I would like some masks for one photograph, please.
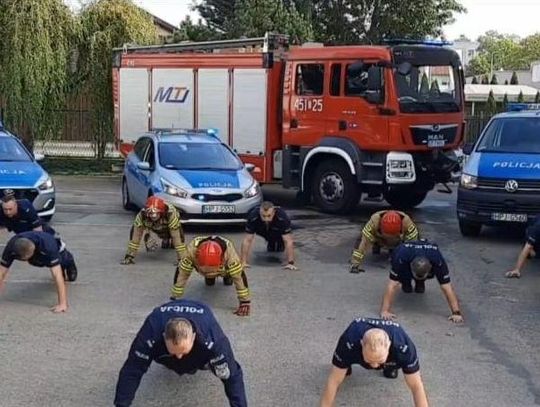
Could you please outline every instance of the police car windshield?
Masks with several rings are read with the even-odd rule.
[[[32,161],[32,158],[18,141],[11,137],[0,137],[0,162],[27,162]]]
[[[495,119],[490,123],[478,145],[476,151],[481,152],[521,153],[540,154],[540,117],[517,117],[515,118],[501,118]]]
[[[450,65],[437,66],[425,65],[413,66],[408,75],[402,75],[396,70],[395,76],[398,90],[398,98],[400,105],[400,110],[405,113],[430,113],[453,112],[459,112],[461,104],[461,93],[458,86],[459,82],[457,71]]]
[[[185,170],[238,170],[242,168],[242,163],[225,145],[218,143],[195,143],[191,142],[187,143],[177,142],[161,142],[159,145],[159,157],[160,165],[166,169]]]

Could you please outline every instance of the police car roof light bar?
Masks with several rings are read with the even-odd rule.
[[[449,41],[436,40],[418,39],[383,39],[383,43],[390,45],[416,45],[439,46],[448,46],[453,45],[453,42]]]
[[[540,111],[540,104],[536,103],[508,103],[506,111],[508,112],[512,112],[531,111]]]
[[[197,129],[175,128],[154,128],[150,131],[164,136],[169,135],[173,136],[174,135],[207,135],[219,138],[219,131],[213,128],[205,129]]]

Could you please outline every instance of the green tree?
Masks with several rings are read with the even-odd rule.
[[[428,94],[430,90],[430,87],[429,80],[425,72],[422,74],[420,88],[419,93],[423,95]]]
[[[512,76],[510,82],[511,85],[518,85],[519,83],[518,77],[516,72],[514,71],[512,74]]]
[[[56,136],[61,124],[61,117],[57,112],[64,108],[69,77],[68,67],[72,53],[75,30],[75,20],[68,7],[60,0],[1,0],[0,6],[0,93],[5,101],[5,124],[20,133],[26,145],[32,150],[34,138],[51,138]]]
[[[314,39],[314,35],[312,27],[309,21],[297,11],[294,3],[287,7],[282,0],[237,0],[233,28],[228,32],[227,36],[238,37],[242,36],[251,37],[258,37],[263,36],[267,32],[278,32],[290,35],[292,43],[300,43]]]
[[[467,67],[467,73],[470,75],[484,75],[489,73],[491,69],[491,62],[486,55],[480,54],[473,58],[469,63]]]
[[[209,27],[217,31],[225,34],[233,27],[235,18],[235,11],[240,0],[204,0],[194,5],[193,9],[199,12],[202,18],[205,20]]]
[[[493,75],[490,82],[491,85],[497,85],[498,83],[498,79],[496,75],[497,74],[493,74]]]
[[[203,19],[199,19],[196,24],[192,20],[189,14],[180,24],[178,30],[175,31],[173,35],[172,42],[175,43],[185,41],[209,41],[222,39],[223,34],[216,30],[210,27],[201,20]]]
[[[433,93],[437,94],[440,93],[440,89],[439,84],[437,79],[436,79],[432,81],[430,88],[430,92]]]
[[[150,16],[138,7],[130,0],[94,0],[84,6],[80,16],[82,31],[79,49],[78,74],[82,81],[79,85],[79,89],[88,93],[92,107],[92,125],[96,148],[96,152],[99,158],[104,155],[106,143],[112,141],[113,129],[112,67],[112,49],[127,44],[133,44],[144,45],[158,43],[157,35],[155,27]]]
[[[509,102],[508,97],[508,96],[505,92],[504,97],[502,103],[503,110],[506,110],[507,107]]]
[[[509,82],[507,78],[504,83],[504,85],[509,85]]]
[[[486,106],[486,111],[490,114],[495,114],[497,111],[497,104],[495,99],[494,94],[492,90],[490,90],[487,101]]]
[[[478,84],[478,80],[476,76],[473,76],[471,83],[472,84]]]
[[[488,75],[483,75],[482,77],[481,84],[489,84],[489,80],[487,76]]]
[[[538,91],[535,97],[535,99],[534,103],[540,103],[540,91]]]
[[[522,91],[521,90],[518,96],[517,101],[519,103],[523,103],[524,101],[524,96]]]

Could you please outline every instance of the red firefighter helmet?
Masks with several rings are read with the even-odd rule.
[[[400,234],[402,229],[402,221],[401,217],[397,211],[390,210],[385,213],[381,218],[380,227],[381,233],[388,235],[392,235],[395,236]]]
[[[167,206],[164,200],[158,197],[152,196],[150,196],[147,200],[145,206],[145,210],[149,212],[156,212],[160,214],[162,214],[166,212],[167,208]]]
[[[197,262],[199,266],[215,267],[219,267],[222,265],[223,251],[221,245],[217,242],[213,240],[205,240],[198,246],[196,254]]]

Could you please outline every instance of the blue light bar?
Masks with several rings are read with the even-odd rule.
[[[540,104],[534,103],[509,103],[506,110],[508,112],[512,112],[531,111],[540,111]]]
[[[418,39],[384,39],[383,42],[390,45],[397,45],[401,44],[412,45],[440,46],[440,47],[453,45],[454,43],[450,41]]]

